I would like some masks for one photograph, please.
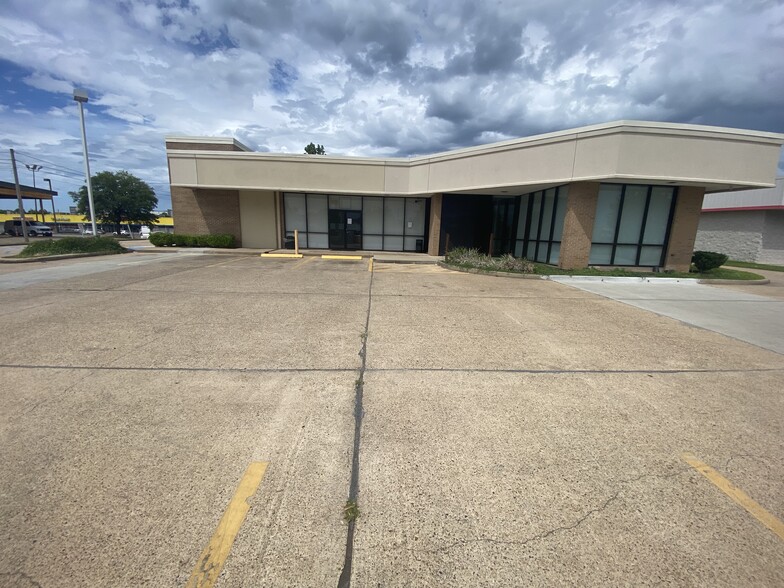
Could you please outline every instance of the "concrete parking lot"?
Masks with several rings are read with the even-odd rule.
[[[346,557],[347,524],[342,519],[351,477],[357,387],[362,391],[357,517],[350,564],[352,586],[630,585],[775,586],[784,582],[784,487],[783,354],[557,282],[506,279],[455,273],[435,267],[317,259],[278,260],[244,256],[139,253],[98,260],[75,260],[26,268],[0,266],[0,292],[7,333],[0,356],[4,409],[0,414],[0,521],[0,586],[185,586],[193,577],[251,463],[267,464],[217,580],[217,586],[337,586]],[[713,469],[697,471],[694,459]]]

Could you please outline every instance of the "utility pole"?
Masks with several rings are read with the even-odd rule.
[[[21,225],[25,243],[29,243],[29,239],[27,231],[25,215],[19,182],[14,150],[12,147],[10,150],[10,154],[14,177],[15,182],[15,186],[21,221]]]
[[[55,224],[55,228],[58,234],[60,232],[59,225],[57,221],[56,212],[56,208],[54,200],[54,194],[52,188],[51,180],[48,177],[43,179],[48,183],[51,197],[52,209]]]
[[[34,190],[36,187],[36,181],[35,177],[36,171],[42,170],[42,166],[38,164],[25,164],[26,168],[31,171],[32,171],[33,175],[33,184]],[[43,208],[42,199],[37,199],[38,203],[38,210],[35,211],[36,221],[38,220],[38,214],[39,210]],[[45,220],[43,217],[41,220]],[[34,198],[34,203],[36,200]]]

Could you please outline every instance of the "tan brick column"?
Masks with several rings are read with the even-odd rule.
[[[567,269],[583,268],[588,266],[594,222],[600,185],[598,182],[577,182],[569,185],[559,259],[559,267]]]
[[[173,215],[175,219],[176,233],[185,234],[232,234],[241,242],[241,233],[239,203],[239,192],[235,190],[199,189],[176,187],[172,187],[171,191]]]
[[[679,187],[669,238],[665,260],[665,270],[684,271],[689,271],[705,190],[701,187]]]
[[[430,200],[429,238],[427,253],[434,256],[439,255],[441,224],[442,194],[434,194]]]

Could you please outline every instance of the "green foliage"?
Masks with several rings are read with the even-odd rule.
[[[346,522],[354,521],[359,517],[360,513],[358,505],[356,501],[349,499],[346,504],[343,510],[343,517]]]
[[[66,237],[58,239],[48,239],[34,242],[28,245],[19,253],[19,257],[34,257],[83,253],[99,253],[110,254],[128,252],[115,238],[98,236],[85,238],[75,237]]]
[[[522,273],[534,273],[535,267],[533,263],[524,258],[517,258],[508,253],[498,257],[492,257],[488,255],[480,253],[477,249],[472,249],[460,247],[451,250],[446,254],[445,259],[446,263],[463,267],[467,267],[490,271],[500,271]]]
[[[784,272],[784,266],[780,265],[770,264],[763,264],[752,262],[747,262],[732,260],[722,264],[726,266],[754,269],[774,271],[780,272]]]
[[[153,212],[157,206],[158,200],[153,189],[145,182],[127,171],[111,172],[105,171],[92,176],[92,188],[97,222],[110,223],[117,225],[130,223],[153,224],[159,219]],[[77,205],[77,209],[80,214],[89,215],[89,206],[86,186],[82,186],[78,191],[69,193]]]
[[[236,247],[236,239],[234,235],[226,234],[202,235],[173,234],[165,233],[152,233],[149,238],[149,242],[157,247],[171,246],[188,247],[234,248]]]
[[[706,272],[718,268],[728,260],[728,256],[720,253],[707,251],[695,251],[692,258],[692,262],[699,272]]]
[[[324,146],[319,144],[315,144],[311,141],[304,149],[306,154],[325,155],[326,153]]]

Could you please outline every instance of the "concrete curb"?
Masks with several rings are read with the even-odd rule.
[[[135,252],[130,250],[117,253],[104,253],[100,252],[67,254],[51,256],[44,256],[29,258],[16,258],[0,257],[0,264],[9,264],[32,263],[49,261],[62,260],[77,258],[92,257],[131,253]]]
[[[762,285],[769,284],[770,280],[766,278],[758,280],[738,280],[716,279],[698,279],[697,282],[701,284],[728,285]]]
[[[439,260],[438,265],[443,268],[464,273],[522,279],[540,279],[563,283],[576,282],[604,282],[627,283],[671,283],[718,285],[763,285],[771,283],[769,279],[751,280],[707,279],[687,278],[678,278],[658,277],[654,278],[642,277],[614,276],[586,276],[552,275],[522,274],[507,272],[486,271],[474,268],[464,268],[451,265]]]
[[[454,266],[440,260],[437,265],[446,269],[459,272],[480,275],[521,279],[535,279],[544,280],[549,279],[549,276],[530,274],[526,274],[507,272],[486,271],[474,268],[463,268],[458,266]]]

